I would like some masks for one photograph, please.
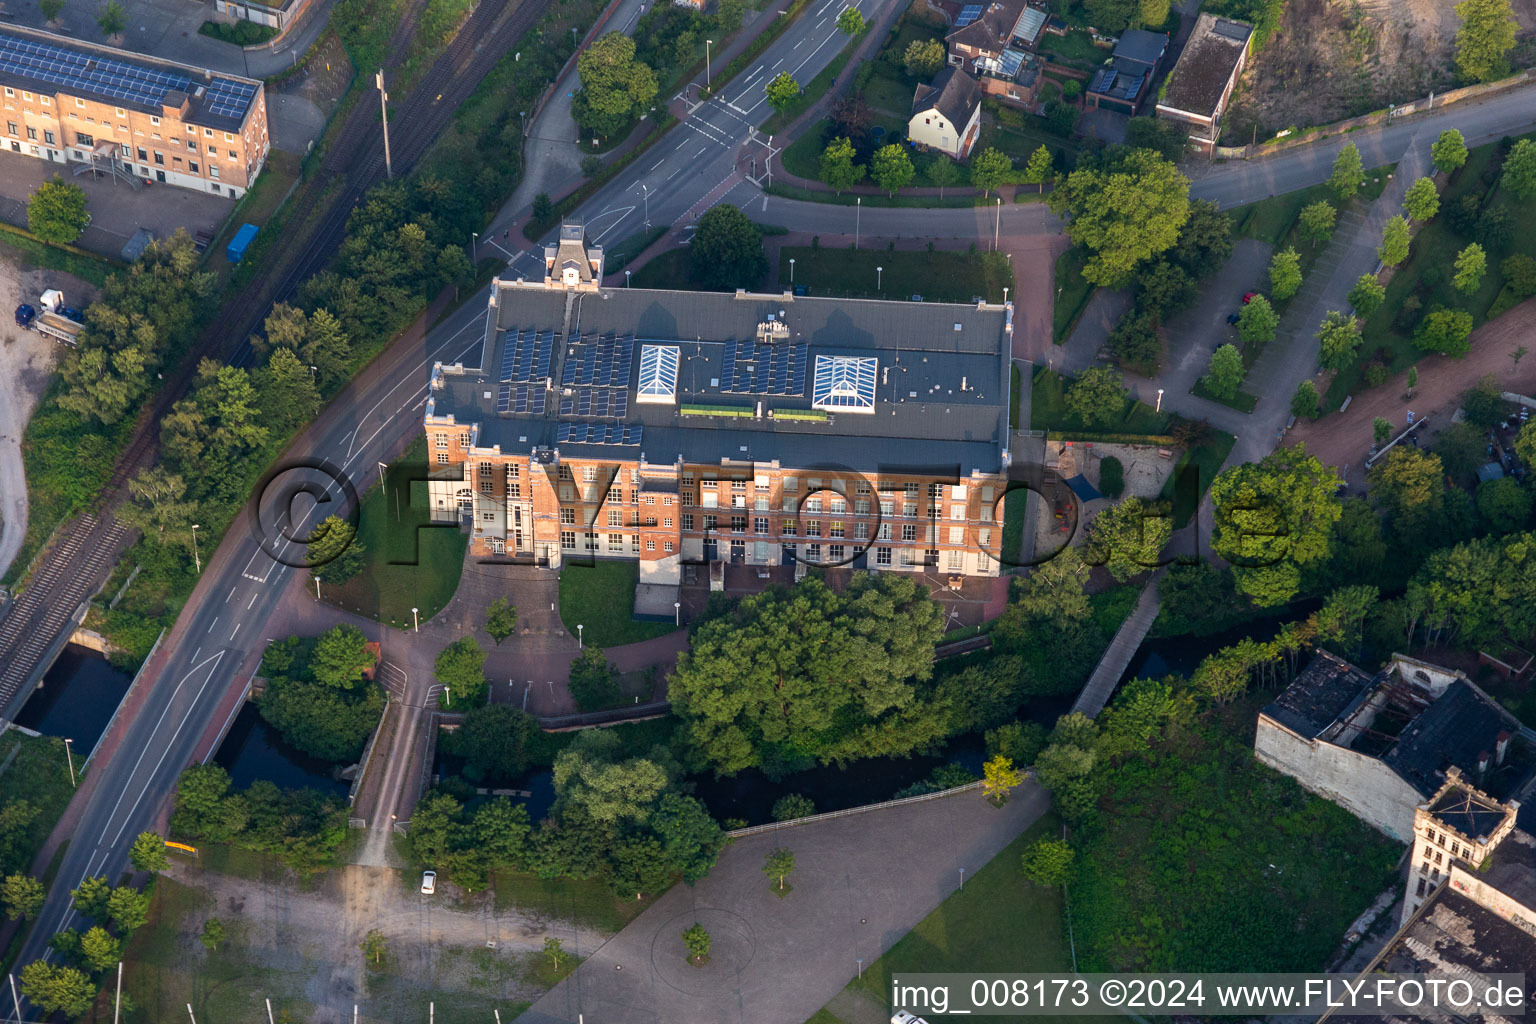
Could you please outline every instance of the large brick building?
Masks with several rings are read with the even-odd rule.
[[[686,292],[601,287],[603,253],[585,245],[580,228],[567,225],[560,243],[547,248],[544,281],[499,280],[492,291],[479,367],[436,364],[425,413],[434,518],[470,525],[474,555],[525,559],[554,568],[572,557],[637,559],[644,584],[676,585],[687,565],[735,563],[763,566],[816,565],[987,576],[999,573],[1008,430],[1011,307],[830,299],[778,294]]]
[[[3,89],[0,149],[67,165],[88,164],[115,173],[234,198],[242,196],[259,174],[269,149],[264,87],[260,81],[206,70],[26,28],[7,26],[0,30],[0,85]]]

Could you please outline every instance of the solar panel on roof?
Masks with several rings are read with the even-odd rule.
[[[877,358],[844,356],[818,355],[816,360],[812,407],[828,411],[870,413],[874,412]]]
[[[955,22],[957,28],[971,24],[979,18],[983,10],[983,5],[966,5],[962,9]]]
[[[567,423],[561,423],[557,430],[557,442],[579,444],[640,445],[643,434],[642,425]]]
[[[804,370],[807,357],[807,346],[802,343],[759,344],[753,341],[728,342],[722,366],[722,390],[728,393],[789,395],[804,393]]]

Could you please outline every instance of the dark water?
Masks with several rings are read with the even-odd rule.
[[[520,802],[525,805],[531,821],[538,822],[548,815],[554,801],[553,773],[548,768],[531,772],[512,783],[495,783],[495,788],[525,790],[531,793],[530,797],[508,797],[515,802]],[[466,761],[463,756],[445,753],[440,745],[436,750],[433,771],[438,778],[445,779],[456,776],[462,780]],[[469,783],[478,787],[482,783]]]
[[[1223,632],[1200,637],[1186,636],[1145,640],[1133,656],[1116,687],[1134,678],[1159,679],[1168,674],[1189,675],[1207,656],[1249,637],[1260,642],[1272,639],[1283,624],[1305,617],[1320,606],[1321,602],[1308,600],[1288,607],[1274,617],[1253,620]]]
[[[255,704],[249,702],[243,706],[214,758],[214,762],[225,768],[232,780],[232,788],[243,789],[258,780],[269,781],[284,789],[311,788],[346,797],[350,789],[350,782],[334,780],[331,775],[331,763],[305,754],[284,742],[274,729],[262,719]]]
[[[73,740],[73,747],[81,759],[88,756],[131,685],[133,677],[113,667],[100,653],[70,643],[66,647],[22,708],[16,719],[18,724],[48,735]]]

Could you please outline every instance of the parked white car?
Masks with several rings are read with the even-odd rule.
[[[431,895],[435,893],[436,871],[429,870],[424,872],[422,880],[420,892],[424,895]]]

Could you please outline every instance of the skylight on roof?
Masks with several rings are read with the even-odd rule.
[[[675,345],[644,344],[642,348],[636,401],[645,404],[675,404],[677,378],[679,362],[679,347]]]
[[[863,357],[816,355],[812,408],[833,412],[874,413],[876,376],[878,360],[874,357]]]

